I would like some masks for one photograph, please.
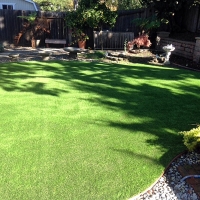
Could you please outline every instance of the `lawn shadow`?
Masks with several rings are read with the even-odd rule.
[[[200,84],[191,84],[191,80],[199,80],[200,76],[200,73],[163,66],[158,66],[137,64],[134,66],[130,66],[121,64],[89,63],[80,63],[76,62],[71,67],[70,63],[64,64],[66,74],[64,78],[71,82],[73,87],[79,90],[94,94],[93,98],[87,100],[105,107],[108,109],[124,112],[124,116],[128,116],[128,118],[143,118],[148,120],[141,124],[133,123],[127,123],[126,120],[113,121],[111,119],[103,123],[109,126],[131,131],[132,132],[145,130],[150,134],[155,135],[157,139],[143,141],[150,145],[155,145],[164,152],[159,161],[163,166],[167,166],[170,160],[179,153],[185,149],[182,140],[182,136],[178,134],[179,131],[191,129],[192,125],[200,121],[200,117],[199,113],[200,107],[200,97],[198,94],[200,90]],[[62,75],[57,74],[55,78],[63,78]],[[134,79],[135,83],[130,82],[129,79]],[[143,84],[143,79],[148,80]]]
[[[47,67],[45,63],[39,62],[21,62],[17,63],[2,63],[0,69],[0,87],[4,90],[10,92],[14,91],[23,92],[29,92],[41,95],[44,95],[59,96],[59,94],[63,92],[68,92],[57,88],[52,88],[54,87],[49,88],[45,87],[48,85],[45,81],[45,79],[49,77],[45,75],[43,75],[43,71],[50,72],[54,72],[54,70],[57,74],[59,71],[54,67],[48,66]]]
[[[139,64],[132,65],[122,64],[116,64],[93,62],[85,62],[73,61],[69,62],[59,61],[51,61],[47,62],[30,62],[22,63],[2,64],[0,68],[0,87],[5,90],[10,92],[14,91],[29,92],[41,95],[49,95],[58,97],[60,94],[69,92],[67,90],[56,87],[47,87],[48,83],[44,82],[43,78],[55,81],[61,81],[77,90],[92,94],[92,98],[86,100],[106,108],[123,113],[122,117],[117,122],[110,119],[106,121],[98,120],[107,126],[119,128],[123,130],[128,130],[133,134],[138,131],[145,131],[149,134],[155,135],[156,139],[143,141],[148,145],[153,145],[160,149],[164,152],[159,161],[165,167],[171,159],[178,153],[184,149],[182,138],[177,132],[190,129],[192,124],[199,123],[200,119],[199,111],[200,109],[200,96],[198,95],[200,90],[200,84],[196,83],[192,84],[191,81],[200,79],[200,73],[163,66],[158,66]],[[125,118],[129,119],[133,118],[144,119],[143,123],[131,122]],[[127,152],[127,149],[117,149],[122,153]],[[22,85],[21,80],[27,80]],[[45,77],[42,76],[44,71]]]

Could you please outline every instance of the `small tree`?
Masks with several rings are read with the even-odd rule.
[[[200,1],[198,0],[164,0],[160,1],[156,0],[140,0],[141,4],[144,6],[149,7],[147,8],[152,7],[155,11],[157,18],[160,19],[168,21],[170,25],[171,30],[172,32],[175,26],[176,28],[176,25],[174,17],[178,12],[182,12],[184,14],[186,10],[190,8],[191,6],[195,6],[199,4],[200,4]]]
[[[96,0],[89,0],[91,1],[85,0],[81,0],[79,3],[78,8],[74,11],[68,12],[65,19],[66,21],[66,25],[72,29],[72,31],[79,29],[80,30],[84,32],[85,30],[89,28],[101,30],[103,25],[108,25],[111,27],[113,27],[116,21],[117,16],[117,12],[116,11],[112,11],[107,7],[105,2],[104,1]]]
[[[152,43],[152,47],[154,47],[155,43],[156,34],[157,30],[161,25],[163,23],[167,23],[166,20],[162,19],[158,19],[156,15],[153,15],[147,18],[136,18],[132,20],[132,24],[133,22],[140,30],[139,29],[139,34],[140,36],[138,37],[139,41],[144,41],[144,38],[147,42],[150,39]],[[146,40],[146,36],[148,35],[149,39]],[[144,45],[147,47],[149,47],[149,45]],[[137,43],[138,43],[137,39],[136,42]]]
[[[28,40],[31,40],[33,47],[35,46],[35,39],[40,39],[44,32],[50,33],[47,21],[47,19],[43,17],[42,18],[38,17],[36,12],[34,12],[26,16],[18,16],[19,18],[24,19],[22,25],[23,28],[21,32],[23,33],[21,34],[27,34],[28,36]]]

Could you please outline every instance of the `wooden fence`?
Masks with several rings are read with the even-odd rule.
[[[23,23],[24,19],[17,17],[20,16],[27,16],[33,12],[33,11],[12,10],[0,10],[0,41],[5,43],[3,44],[13,44],[14,39],[16,35],[18,35],[20,31],[22,31],[23,27]],[[45,12],[39,12],[37,13],[39,17],[45,17],[47,20],[50,32],[49,34],[45,33],[41,36],[41,40],[40,45],[44,46],[44,42],[45,38],[62,39],[67,39],[68,37],[68,30],[66,27],[64,19],[65,16],[64,13],[59,13],[53,12],[55,13]],[[30,38],[27,34],[29,33],[25,33],[21,38],[19,42],[19,45],[24,46],[30,46]]]
[[[94,31],[94,49],[124,49],[125,42],[126,42],[130,41],[134,39],[134,33],[132,32],[120,32],[102,31]]]
[[[111,41],[107,41],[105,48],[109,48],[114,49],[119,47],[116,43],[116,41],[120,42],[120,48],[122,48],[125,39],[133,39],[133,33],[135,37],[139,34],[139,30],[132,22],[132,20],[139,17],[144,18],[151,16],[155,12],[151,9],[136,9],[138,10],[120,11],[118,14],[117,20],[115,26],[111,29],[105,26],[103,27],[103,31],[108,31],[113,33],[113,37],[115,42]],[[4,44],[8,43],[9,44],[13,44],[13,40],[16,35],[22,30],[23,19],[22,19],[17,16],[28,16],[32,11],[10,10],[0,10],[0,42],[4,42]],[[67,44],[71,43],[70,42],[70,33],[68,29],[65,24],[65,13],[57,12],[37,12],[39,17],[44,17],[47,19],[50,32],[50,34],[44,33],[41,38],[40,46],[45,46],[44,42],[45,38],[60,39],[66,39]],[[197,7],[191,10],[190,10],[181,18],[179,17],[180,24],[184,25],[188,31],[196,32],[200,30],[200,16],[199,7]],[[91,30],[87,33],[89,33],[90,40],[88,42],[88,47],[95,48],[100,48],[100,40],[96,41],[96,35],[94,38],[93,30]],[[30,46],[30,40],[27,40],[26,34],[19,40],[19,45],[24,46]],[[116,35],[120,36],[116,39]],[[115,34],[112,32],[118,32]],[[106,33],[105,36],[109,36]],[[110,40],[108,38],[104,40]]]
[[[22,19],[17,16],[27,16],[34,11],[11,10],[0,10],[0,41],[9,44],[13,44],[14,39],[17,34],[22,30],[23,19]],[[115,41],[120,41],[120,49],[124,45],[122,44],[126,38],[129,39],[133,39],[134,32],[137,36],[137,29],[132,22],[133,19],[137,17],[147,17],[152,13],[147,9],[136,9],[138,10],[124,11],[120,11],[115,25],[110,31],[119,33],[114,35]],[[44,42],[45,38],[60,39],[66,39],[68,45],[71,41],[70,33],[65,24],[65,13],[57,12],[37,12],[38,17],[45,17],[48,22],[50,34],[44,33],[41,38],[40,46],[45,46]],[[19,41],[19,45],[24,46],[30,46],[30,37],[25,33]],[[94,38],[93,31],[89,31],[90,41],[88,41],[89,47],[94,47]],[[119,45],[115,44],[112,41],[108,44],[112,45],[110,47],[107,45],[104,47],[109,48],[119,48]],[[97,49],[100,45],[99,41],[95,44]],[[104,30],[109,29],[109,27],[104,26]],[[124,33],[120,32],[127,32],[123,38]],[[117,35],[120,37],[116,40]]]

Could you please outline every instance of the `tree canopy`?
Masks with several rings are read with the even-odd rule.
[[[44,11],[62,11],[73,10],[73,0],[65,0],[61,1],[53,0],[34,0],[35,2],[39,4],[41,10]]]
[[[196,5],[200,4],[200,0],[140,0],[141,5],[144,7],[152,7],[155,12],[155,16],[159,19],[168,23],[169,23],[171,31],[171,32],[176,31],[181,28],[177,26],[176,22],[177,18],[182,18],[187,10],[193,6],[198,6]]]
[[[140,0],[141,5],[143,6],[155,8],[154,9],[157,14],[157,17],[160,18],[164,18],[168,19],[172,16],[173,16],[180,10],[185,8],[189,9],[192,5],[193,6],[200,4],[200,0]]]
[[[69,12],[66,13],[66,24],[67,26],[72,28],[75,27],[80,29],[84,29],[86,27],[96,28],[100,28],[103,24],[106,24],[110,26],[111,27],[115,25],[117,14],[116,12],[111,10],[106,4],[106,1],[94,0],[80,0],[78,7],[76,10]]]
[[[65,0],[61,1],[53,0],[35,0],[35,2],[39,4],[42,11],[66,11],[73,10],[77,8],[78,7],[74,5],[80,5],[81,1],[82,0]],[[86,5],[88,4],[89,5],[92,3],[105,3],[107,7],[108,7],[112,10],[122,10],[135,9],[141,7],[141,5],[140,0],[88,0],[84,1],[85,6]]]

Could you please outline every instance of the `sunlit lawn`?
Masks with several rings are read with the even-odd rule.
[[[77,200],[108,200],[127,199],[141,192],[151,185],[161,174],[167,165],[174,157],[185,149],[179,131],[188,130],[194,127],[194,123],[200,123],[200,73],[167,67],[141,64],[113,64],[99,63],[50,61],[50,62],[5,63],[0,65],[0,170],[0,199],[5,200],[13,199],[18,200],[68,199]]]

